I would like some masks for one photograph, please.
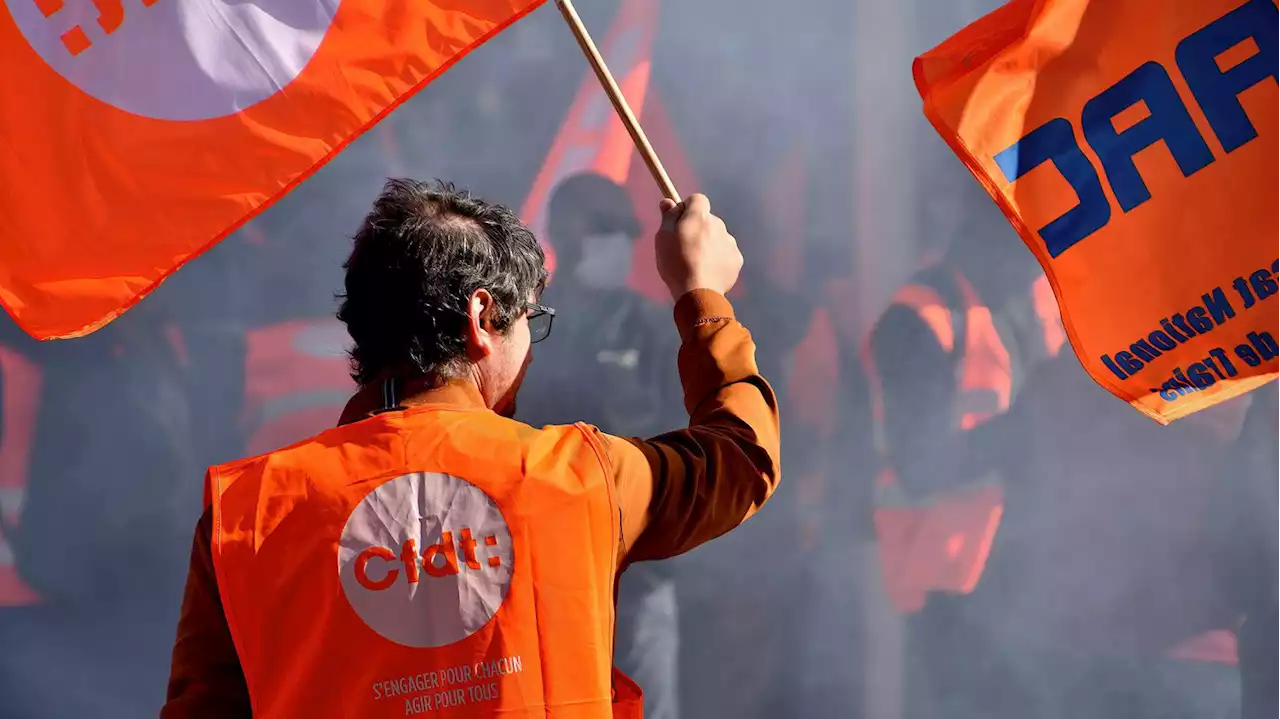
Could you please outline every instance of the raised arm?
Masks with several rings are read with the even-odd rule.
[[[743,261],[735,241],[702,195],[694,195],[679,207],[664,202],[664,221],[656,239],[659,271],[676,301],[675,320],[682,341],[678,362],[690,426],[647,440],[603,436],[619,493],[627,561],[666,558],[685,552],[736,527],[761,507],[775,489],[780,476],[779,419],[776,398],[755,364],[755,346],[748,331],[735,319],[732,306],[724,296],[736,281]]]

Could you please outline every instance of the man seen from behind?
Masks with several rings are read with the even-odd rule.
[[[753,342],[726,299],[743,263],[735,242],[702,195],[662,204],[663,224],[656,238],[658,269],[673,298],[688,428],[647,440],[622,440],[581,423],[537,429],[510,419],[534,343],[548,337],[555,311],[538,303],[547,276],[538,242],[511,211],[442,185],[392,180],[355,236],[340,316],[351,335],[353,375],[360,387],[334,429],[282,450],[210,469],[204,514],[198,525],[163,717],[397,717],[431,713],[467,717],[640,717],[640,691],[612,666],[616,575],[627,562],[673,557],[734,528],[766,502],[780,477],[778,415],[773,393],[756,368]]]

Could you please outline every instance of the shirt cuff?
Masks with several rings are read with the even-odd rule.
[[[735,319],[734,309],[728,299],[718,292],[708,289],[695,289],[681,296],[675,304],[673,312],[676,326],[682,341],[687,341],[699,326],[712,322]]]

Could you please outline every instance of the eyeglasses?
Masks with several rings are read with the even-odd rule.
[[[555,314],[555,309],[535,303],[526,303],[531,340],[531,343],[537,343],[547,338],[550,334]]]

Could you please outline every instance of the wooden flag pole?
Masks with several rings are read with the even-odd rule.
[[[653,148],[576,11],[571,0],[556,0],[556,4],[595,73],[603,89],[610,100],[657,184],[666,198],[678,202],[682,199]]]

